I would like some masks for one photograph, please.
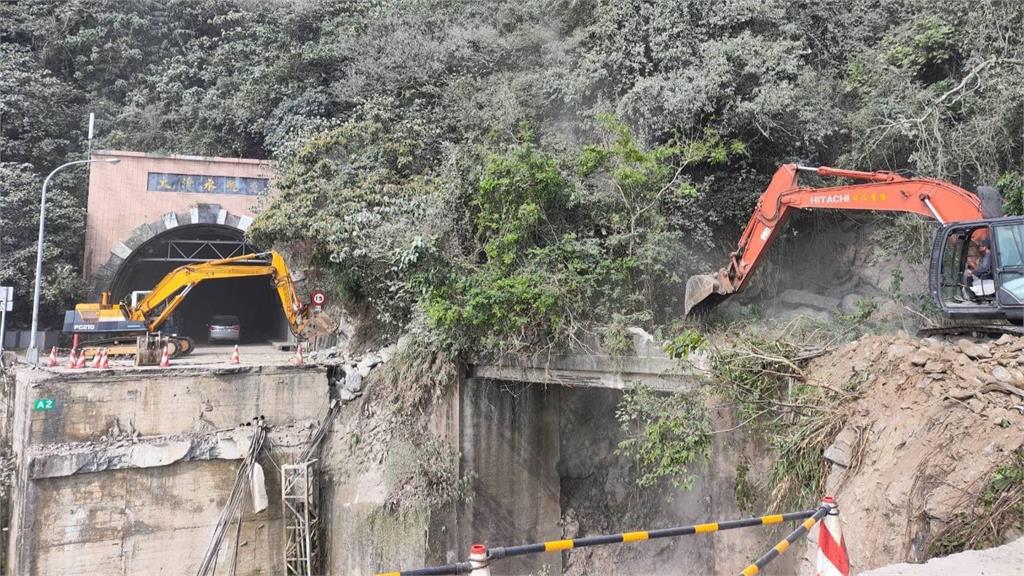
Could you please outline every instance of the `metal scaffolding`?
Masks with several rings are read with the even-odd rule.
[[[283,465],[281,469],[282,479],[282,502],[284,513],[285,558],[286,576],[313,576],[319,567],[319,537],[318,476],[315,466],[316,460],[309,460],[303,463]]]

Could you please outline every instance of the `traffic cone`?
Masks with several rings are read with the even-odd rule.
[[[87,365],[87,360],[85,351],[83,350],[78,356],[76,361],[75,368],[85,368]]]
[[[101,366],[102,360],[101,354],[101,350],[98,348],[91,363],[91,367],[98,370]]]
[[[818,548],[815,576],[850,576],[849,560],[846,546],[838,516],[839,508],[832,497],[826,495],[821,504],[831,506],[829,514],[819,523]]]
[[[165,368],[170,366],[169,347],[168,345],[164,347],[163,352],[159,366]]]
[[[56,346],[54,346],[51,350],[48,363],[48,367],[54,367],[58,365]]]
[[[295,361],[296,365],[303,365],[302,343],[300,341],[296,346],[296,354]]]
[[[239,346],[236,344],[230,360],[230,364],[240,364],[240,359]]]
[[[76,352],[74,348],[71,348],[70,354],[68,368],[76,368],[77,366]]]
[[[109,368],[108,350],[105,347],[102,351],[102,355],[100,368],[105,369]]]

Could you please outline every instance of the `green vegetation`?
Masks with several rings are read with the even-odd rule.
[[[670,358],[678,360],[686,360],[691,353],[702,347],[705,343],[704,337],[698,332],[692,329],[688,329],[672,339],[665,342],[663,349]]]
[[[765,483],[760,486],[748,481],[745,474],[737,473],[737,497],[751,502],[755,493],[768,500],[770,509],[796,509],[820,496],[827,470],[822,454],[845,424],[845,414],[840,405],[842,400],[848,400],[856,394],[856,382],[841,389],[813,386],[808,383],[801,364],[819,352],[829,336],[819,328],[795,326],[774,335],[740,334],[728,349],[716,351],[712,357],[712,375],[718,386],[717,392],[732,403],[738,421],[735,428],[745,427],[764,438],[771,447],[774,458]]]
[[[995,184],[1003,196],[1003,210],[1006,215],[1020,215],[1024,214],[1024,174],[1017,171],[1010,171],[1001,175]]]
[[[690,490],[696,478],[695,465],[706,466],[711,442],[710,426],[702,394],[659,394],[641,385],[637,385],[624,395],[616,413],[622,429],[627,435],[618,445],[615,453],[634,460],[636,468],[636,484],[643,489],[665,482],[677,489]]]
[[[964,503],[963,512],[954,517],[949,523],[931,542],[927,551],[927,557],[944,556],[966,550],[984,549],[1004,544],[1024,530],[1024,449],[1018,449],[1006,463],[993,470],[985,487],[972,502]]]
[[[1020,29],[1024,8],[1009,2],[978,11],[970,2],[922,3],[897,0],[804,4],[750,0],[715,2],[582,2],[255,0],[76,0],[0,3],[0,169],[6,175],[0,197],[5,234],[0,252],[0,284],[15,284],[19,300],[27,297],[26,271],[33,239],[29,208],[42,176],[64,161],[83,157],[87,113],[97,112],[98,147],[274,159],[279,165],[278,193],[252,231],[257,242],[305,242],[342,302],[368,308],[395,334],[415,318],[429,318],[451,350],[571,345],[581,334],[617,323],[648,328],[678,317],[681,280],[704,267],[719,234],[732,241],[771,172],[783,161],[910,170],[970,186],[1024,171],[1019,111],[1024,102]],[[81,241],[57,237],[48,249],[46,280],[59,288],[44,296],[44,322],[53,323],[76,291]],[[74,233],[85,201],[81,172],[67,173],[55,184],[53,224]],[[23,307],[13,321],[25,322]]]
[[[385,507],[389,512],[420,508],[427,510],[435,510],[468,501],[472,495],[470,489],[476,477],[471,473],[463,475],[459,474],[459,455],[448,442],[430,434],[406,430],[394,439],[389,446],[387,462],[386,477],[389,493]]]

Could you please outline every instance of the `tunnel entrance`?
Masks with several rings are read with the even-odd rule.
[[[161,330],[185,335],[193,338],[198,345],[206,344],[208,337],[208,324],[214,315],[233,315],[239,318],[242,344],[287,339],[288,328],[276,290],[268,277],[259,277],[207,280],[197,285],[187,296]],[[182,265],[259,252],[257,248],[245,243],[243,230],[221,224],[196,224],[179,226],[156,235],[135,249],[119,268],[109,287],[113,300],[131,303],[133,291],[150,291],[168,272]]]

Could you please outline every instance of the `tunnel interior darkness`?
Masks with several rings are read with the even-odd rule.
[[[286,339],[288,329],[278,296],[268,276],[207,280],[197,285],[187,296],[161,330],[187,335],[201,345],[207,341],[209,322],[214,315],[236,315],[240,321],[242,343],[249,343]],[[137,248],[120,267],[109,288],[114,301],[130,300],[132,292],[138,290],[150,290],[170,271],[189,262],[187,257],[206,259],[228,254],[237,249],[243,241],[243,232],[232,227],[213,224],[196,224],[177,227],[159,234]],[[253,247],[247,246],[246,252],[256,251]]]

